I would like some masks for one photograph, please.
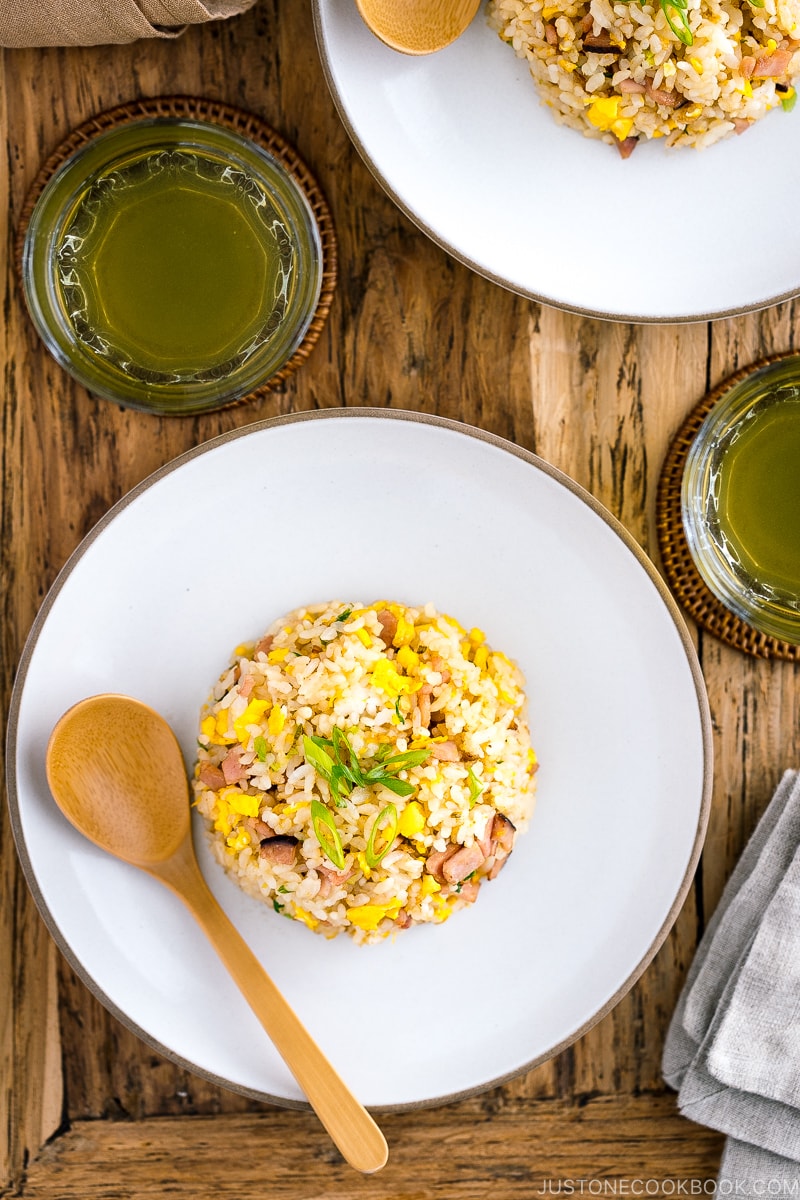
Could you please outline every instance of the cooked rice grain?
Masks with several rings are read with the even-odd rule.
[[[520,57],[526,59],[542,99],[560,122],[616,146],[626,159],[640,141],[663,137],[666,145],[702,148],[734,133],[742,133],[774,108],[792,109],[796,97],[793,82],[800,72],[800,0],[739,0],[686,0],[687,46],[670,26],[682,27],[679,9],[667,0],[663,3],[551,0],[489,0],[489,22]]]
[[[536,758],[530,744],[522,675],[509,658],[489,647],[481,630],[468,630],[430,605],[420,609],[384,601],[368,606],[335,602],[300,609],[275,622],[257,643],[239,646],[202,712],[194,783],[195,803],[206,822],[215,856],[243,889],[269,903],[278,912],[330,937],[344,931],[360,942],[372,942],[415,923],[440,922],[475,899],[483,880],[494,878],[509,855],[516,833],[526,829],[534,804]],[[337,799],[328,780],[308,760],[304,736],[332,740],[335,728],[346,733],[362,773],[397,754],[428,749],[428,758],[396,772],[403,795],[382,783],[359,785]],[[311,814],[314,800],[325,805],[341,845],[340,865],[324,853]],[[391,829],[391,804],[397,820],[396,836],[376,866],[376,851],[383,841],[372,826]]]

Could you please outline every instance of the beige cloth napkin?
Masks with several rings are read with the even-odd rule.
[[[95,45],[113,43],[125,43],[148,37],[171,38],[178,36],[187,25],[236,16],[252,6],[255,0],[0,0],[0,45],[14,48],[42,46]]]

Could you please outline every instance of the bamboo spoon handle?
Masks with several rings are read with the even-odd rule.
[[[372,1173],[384,1167],[388,1157],[388,1148],[381,1131],[329,1062],[223,911],[211,893],[198,867],[190,844],[184,844],[176,855],[159,866],[146,868],[179,895],[196,918],[263,1027],[291,1071],[325,1128],[345,1159],[362,1173]]]

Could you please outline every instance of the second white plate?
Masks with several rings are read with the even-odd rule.
[[[346,128],[368,165],[393,199],[434,241],[478,272],[521,294],[578,313],[638,322],[700,320],[763,307],[800,292],[800,225],[793,200],[800,186],[800,113],[773,112],[743,135],[702,150],[668,150],[659,141],[642,145],[624,162],[614,148],[558,125],[540,101],[526,64],[487,26],[484,5],[466,33],[449,48],[422,58],[406,56],[384,46],[366,29],[353,0],[313,0],[317,39],[328,82]],[[761,227],[758,194],[747,182],[773,179],[780,163],[780,198],[769,205],[769,234],[745,246],[742,238]]]

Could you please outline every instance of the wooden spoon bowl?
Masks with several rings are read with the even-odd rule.
[[[169,725],[151,708],[126,696],[100,695],[81,701],[62,716],[51,735],[46,754],[47,777],[53,796],[67,819],[92,842],[124,861],[141,868],[168,885],[194,914],[343,1156],[354,1168],[369,1174],[385,1166],[389,1152],[381,1131],[332,1067],[211,894],[199,869],[191,836],[189,787],[181,750]]]
[[[446,47],[458,38],[472,21],[480,5],[480,0],[356,0],[357,7],[364,21],[378,38],[393,49],[412,55],[430,54]]]

